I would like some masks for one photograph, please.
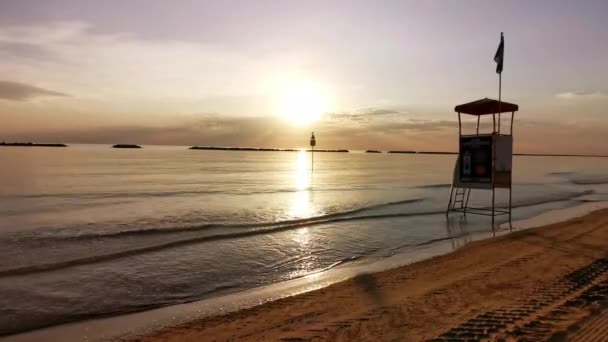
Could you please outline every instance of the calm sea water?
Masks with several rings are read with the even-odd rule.
[[[456,156],[346,153],[316,153],[314,173],[310,173],[310,155],[305,152],[190,151],[183,147],[145,147],[140,150],[118,150],[103,146],[74,145],[68,148],[0,148],[0,334],[8,334],[92,317],[112,315],[207,298],[295,278],[350,263],[368,263],[447,239],[457,239],[492,229],[489,218],[470,215],[466,222],[455,218],[446,221],[444,214]],[[572,206],[584,201],[608,200],[608,158],[515,157],[514,219],[528,217],[549,209]],[[472,195],[473,204],[488,205],[489,193],[481,191]],[[499,206],[506,203],[506,193],[498,196]]]

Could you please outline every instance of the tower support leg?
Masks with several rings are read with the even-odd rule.
[[[469,188],[467,188],[466,191],[466,199],[464,203],[464,216],[466,216],[467,212],[467,210],[469,199],[471,189]]]
[[[510,224],[512,220],[511,221],[512,204],[512,188],[510,185],[509,190],[509,209],[508,207],[509,213],[508,215],[509,221]]]
[[[452,200],[454,188],[453,184],[451,187],[449,199],[448,205],[446,211],[446,218],[448,217],[451,205],[452,205]]]
[[[495,218],[495,189],[496,188],[492,187],[492,226],[494,226]]]

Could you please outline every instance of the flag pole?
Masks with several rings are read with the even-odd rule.
[[[497,63],[497,68],[496,70],[499,75],[499,86],[498,109],[498,130],[497,135],[500,135],[501,115],[501,102],[502,80],[502,76],[504,57],[504,34],[502,31],[500,37],[500,42],[499,47],[493,60]],[[495,217],[495,172],[496,150],[496,128],[494,125],[492,136],[493,141],[492,146],[492,227],[494,227]],[[494,123],[495,126],[495,120]]]
[[[501,120],[501,85],[502,73],[500,73],[499,76],[499,88],[498,107],[498,133],[500,136]]]
[[[500,107],[501,100],[501,82],[502,74],[499,74],[499,105]],[[499,112],[500,110],[500,109],[499,107]]]

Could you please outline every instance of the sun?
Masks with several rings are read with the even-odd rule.
[[[278,114],[282,117],[286,118],[291,121],[298,124],[305,124],[313,122],[319,119],[323,113],[328,112],[328,102],[321,88],[313,83],[305,82],[294,82],[286,84],[282,89],[279,101],[279,105]]]

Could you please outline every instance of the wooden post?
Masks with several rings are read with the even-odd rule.
[[[459,129],[459,147],[460,145],[460,136],[462,135],[461,122],[461,114],[459,111],[458,115]]]
[[[512,112],[511,122],[510,133],[512,137],[513,135],[513,128],[514,116],[514,112]]]
[[[312,146],[311,155],[311,173],[315,172],[314,171],[314,146]]]
[[[452,204],[452,200],[454,188],[454,187],[453,183],[450,190],[450,195],[448,204],[446,212],[446,219],[449,215],[450,208]],[[457,165],[458,167],[458,163],[457,161]]]
[[[310,140],[311,152],[311,178],[314,171],[314,148],[316,145],[316,139],[314,133],[315,132],[312,132]]]

